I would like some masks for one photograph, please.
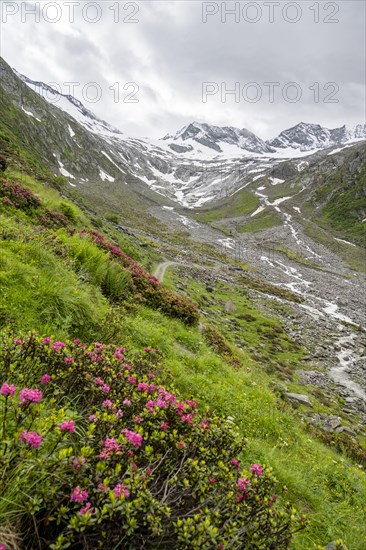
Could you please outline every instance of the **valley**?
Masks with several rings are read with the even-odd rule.
[[[219,459],[227,425],[233,445],[239,435],[246,440],[239,453],[254,487],[259,464],[272,468],[279,482],[281,513],[272,517],[285,518],[278,530],[265,520],[261,542],[256,542],[256,525],[240,548],[262,548],[273,535],[272,548],[362,550],[366,543],[364,500],[366,489],[366,125],[330,129],[302,122],[266,142],[247,130],[194,122],[160,140],[127,136],[86,109],[81,102],[17,73],[0,59],[1,92],[0,154],[6,165],[1,174],[0,321],[4,363],[19,383],[36,383],[31,370],[21,371],[16,345],[27,366],[36,356],[35,373],[49,367],[61,387],[52,386],[43,413],[31,420],[42,428],[45,441],[53,428],[46,418],[61,417],[65,410],[81,427],[70,451],[60,442],[58,463],[51,437],[42,459],[53,468],[65,463],[65,472],[59,471],[61,492],[37,493],[39,501],[30,499],[28,509],[22,509],[9,481],[0,495],[0,536],[24,537],[18,518],[42,549],[57,538],[60,549],[83,543],[83,528],[89,533],[89,505],[82,514],[65,505],[69,479],[88,483],[95,474],[100,486],[89,485],[100,522],[105,521],[105,505],[111,518],[122,510],[131,523],[122,527],[130,544],[167,548],[173,539],[178,547],[212,548],[218,532],[226,545],[231,524],[231,515],[223,526],[216,515],[195,504],[197,526],[180,534],[181,524],[191,526],[190,497],[210,501],[211,489],[201,486],[200,470],[213,487],[225,468]],[[161,387],[148,385],[154,377],[188,400],[172,437],[168,431],[171,410],[160,398],[176,400]],[[133,447],[123,457],[128,487],[120,484],[106,505],[104,487],[121,473],[117,458],[127,438]],[[114,440],[113,468],[102,464],[94,432]],[[96,376],[97,386],[89,394],[94,407],[90,428],[83,417],[89,406],[77,392],[79,387],[89,387],[89,367]],[[33,524],[50,506],[60,508],[57,526],[55,516],[40,520],[45,534],[39,538]],[[223,492],[233,515],[246,490],[241,493]],[[218,436],[211,454],[207,417],[211,414]],[[0,404],[4,419],[14,390],[4,381],[5,408]],[[70,452],[92,464],[84,479],[84,461],[69,466]],[[100,405],[97,392],[108,388],[120,408],[107,399]],[[105,533],[93,526],[88,544],[101,543]],[[119,541],[120,518],[108,525],[113,541]],[[189,425],[200,431],[189,440],[195,451],[185,450]],[[14,442],[2,446],[4,456],[18,444],[19,434],[15,429]],[[120,363],[127,347],[129,356],[121,382]],[[194,403],[197,398],[202,419],[195,425]],[[238,484],[225,469],[226,480],[237,491]],[[292,526],[295,505],[301,516],[292,532]],[[144,494],[150,510],[147,515],[139,493]],[[162,465],[167,457],[168,468],[152,478]],[[264,493],[261,504],[277,500]],[[142,436],[152,442],[140,451]],[[142,399],[155,391],[157,402]],[[171,521],[166,500],[177,515]],[[26,455],[33,467],[39,456]],[[108,363],[99,351],[109,349]],[[106,445],[101,458],[111,458]],[[187,490],[183,472],[190,472]],[[134,416],[128,411],[132,397]],[[22,418],[14,413],[14,426]],[[310,525],[303,530],[306,514]],[[17,541],[10,549],[23,548]],[[119,436],[114,425],[123,427]]]

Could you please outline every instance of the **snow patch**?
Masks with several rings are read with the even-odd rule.
[[[265,206],[259,206],[251,215],[251,217],[254,217],[255,216],[264,210],[265,210]]]
[[[22,111],[29,116],[33,117],[34,118],[38,121],[41,122],[41,119],[37,118],[32,112],[28,111],[22,106]]]
[[[276,185],[283,183],[284,183],[285,180],[279,178],[269,177],[269,179],[271,183],[271,185],[275,186]]]
[[[75,177],[65,169],[63,163],[60,161],[58,161],[60,169],[60,173],[65,177],[72,178],[70,179],[75,179]]]
[[[340,242],[342,242],[350,245],[356,247],[356,245],[355,244],[345,240],[337,238],[333,238],[336,240]],[[365,221],[364,219],[363,221]]]
[[[114,182],[115,180],[115,178],[114,178],[105,172],[100,168],[99,167],[99,172],[100,178],[104,181]]]

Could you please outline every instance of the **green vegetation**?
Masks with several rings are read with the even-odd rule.
[[[303,225],[305,234],[312,238],[314,242],[317,242],[327,247],[331,251],[338,255],[354,270],[366,273],[366,254],[364,249],[358,246],[354,246],[335,239],[328,232],[312,223],[304,220]]]
[[[327,178],[325,182],[318,186],[315,196],[315,200],[321,204],[322,220],[323,224],[329,225],[334,229],[343,233],[344,237],[352,240],[361,246],[365,246],[366,226],[362,220],[366,217],[366,167],[363,167],[360,173],[352,174],[346,172],[346,167],[341,166],[331,177]]]
[[[284,254],[289,259],[303,265],[310,267],[314,269],[325,270],[324,266],[306,258],[299,253],[299,252],[283,246],[275,245],[274,249]]]
[[[246,232],[257,232],[272,228],[281,225],[282,221],[280,216],[267,208],[257,214],[253,218],[249,218],[238,227],[238,231],[241,233]]]
[[[1,384],[0,395],[3,443],[0,449],[2,480],[0,495],[0,537],[3,517],[12,525],[18,521],[22,526],[22,533],[28,547],[66,549],[72,545],[83,548],[101,546],[112,550],[122,543],[132,548],[149,547],[209,548],[218,544],[226,546],[239,541],[242,548],[287,548],[292,534],[306,525],[305,517],[297,518],[290,504],[283,508],[276,503],[277,497],[273,492],[276,482],[270,470],[256,463],[243,470],[237,458],[246,443],[233,423],[220,418],[211,410],[197,411],[197,402],[183,399],[172,387],[162,386],[159,377],[160,350],[148,348],[136,355],[128,354],[124,347],[105,346],[98,342],[87,347],[78,341],[66,342],[31,337],[3,340],[1,362],[6,368],[6,381]]]
[[[311,549],[342,537],[350,550],[362,550],[366,544],[365,510],[366,490],[365,474],[355,460],[359,454],[337,444],[338,452],[310,431],[301,419],[302,409],[295,411],[278,390],[278,380],[296,390],[296,370],[301,364],[304,351],[288,337],[278,321],[264,316],[248,298],[248,288],[260,287],[260,281],[246,274],[238,276],[238,285],[217,281],[211,293],[200,279],[190,274],[178,282],[185,285],[186,296],[179,297],[156,284],[145,270],[160,259],[157,248],[145,240],[123,234],[58,193],[59,182],[49,174],[40,175],[23,160],[25,174],[20,176],[14,162],[1,181],[0,216],[2,227],[0,246],[0,328],[2,332],[0,379],[1,446],[0,541],[11,549],[24,546],[59,549],[73,547],[142,547],[211,548],[218,543],[228,547],[231,542],[249,550],[271,548]],[[201,325],[190,324],[178,305],[184,303],[191,312],[190,299],[202,309]],[[314,410],[329,411],[328,406],[314,396]],[[303,513],[309,517],[309,527],[290,535],[306,522],[297,520]],[[158,406],[159,396],[173,395],[168,406]],[[274,494],[271,470],[279,481]],[[178,281],[173,275],[168,278],[172,289]],[[175,304],[173,315],[166,305],[170,300]],[[37,330],[38,336],[27,336],[29,329]],[[229,300],[236,308],[224,311]],[[55,226],[57,220],[64,220],[64,227]],[[209,246],[200,251],[215,254]],[[48,214],[49,226],[41,221]]]
[[[218,203],[215,207],[215,209],[209,210],[202,208],[195,216],[197,220],[208,223],[223,219],[224,218],[233,218],[243,216],[255,211],[259,204],[259,198],[255,195],[246,189],[241,190],[230,197]]]

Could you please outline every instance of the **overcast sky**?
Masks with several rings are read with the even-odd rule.
[[[365,122],[365,2],[348,0],[335,2],[306,0],[295,2],[202,2],[198,0],[128,1],[71,2],[16,2],[1,0],[1,56],[13,67],[32,79],[55,83],[66,92],[70,86],[66,83],[75,82],[74,95],[99,116],[131,135],[157,137],[174,132],[193,120],[214,124],[248,128],[263,138],[269,138],[301,121],[318,123],[329,127]],[[30,13],[38,5],[37,15]]]

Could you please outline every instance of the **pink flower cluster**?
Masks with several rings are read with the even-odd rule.
[[[133,385],[137,385],[137,380],[135,376],[127,375],[127,379],[130,384]]]
[[[124,353],[126,348],[122,347],[118,348],[117,348],[114,354],[114,357],[121,361],[122,361],[124,357]]]
[[[185,414],[181,416],[181,417],[182,422],[188,423],[189,425],[193,425],[193,420],[191,414]]]
[[[42,436],[40,435],[36,432],[28,432],[27,430],[23,430],[19,436],[19,440],[24,441],[31,446],[35,448],[39,447],[42,441]]]
[[[249,469],[253,474],[254,477],[260,477],[263,473],[263,468],[261,465],[257,464],[253,464]]]
[[[41,380],[41,384],[45,385],[45,384],[49,383],[52,379],[52,377],[48,374],[44,374],[43,376],[42,374]]]
[[[0,183],[0,196],[4,196],[5,200],[3,198],[3,203],[12,206],[23,209],[27,209],[33,207],[37,207],[41,205],[41,200],[28,189],[16,181],[8,182],[1,180]]]
[[[118,484],[114,487],[113,491],[116,497],[119,498],[123,495],[124,495],[126,499],[128,499],[130,495],[130,491],[126,488],[125,484],[121,483],[119,484]]]
[[[211,427],[208,421],[206,419],[201,422],[200,427],[203,429],[210,429]]]
[[[50,346],[55,352],[59,352],[62,349],[66,347],[66,345],[65,343],[60,341],[56,341]]]
[[[106,384],[102,378],[98,377],[94,379],[94,381],[95,383],[103,393],[109,393],[110,389],[110,386]]]
[[[146,393],[147,394],[151,393],[156,390],[156,385],[154,384],[148,384],[144,382],[139,382],[137,388],[138,390]]]
[[[21,405],[28,404],[32,402],[35,403],[39,403],[42,397],[42,393],[40,390],[36,389],[31,389],[25,388],[21,390],[20,395],[20,403]]]
[[[103,459],[104,458],[109,458],[111,454],[111,452],[118,454],[121,452],[121,446],[114,437],[110,437],[112,438],[106,438],[104,442],[102,443],[103,445],[103,449],[101,453],[99,454],[99,458]]]
[[[85,501],[88,497],[88,493],[87,490],[80,488],[82,487],[76,486],[78,487],[75,487],[70,497],[70,499],[74,501],[74,502],[81,503]]]
[[[87,502],[84,508],[81,508],[79,513],[83,515],[89,513],[87,514],[92,514],[93,510],[93,509],[90,502]]]
[[[146,408],[149,412],[153,412],[155,407],[162,409],[168,407],[170,403],[174,405],[178,403],[177,402],[176,396],[174,394],[170,393],[162,388],[160,388],[158,392],[158,399],[156,400],[151,400],[147,402],[145,406]]]
[[[75,431],[75,422],[72,420],[64,420],[60,425],[60,430],[63,431],[67,431],[70,433],[74,433]]]
[[[13,396],[16,390],[16,386],[14,384],[10,384],[10,385],[5,382],[1,385],[0,392],[3,396]]]
[[[125,435],[126,439],[136,447],[140,447],[142,444],[143,439],[142,435],[133,431],[131,431],[127,429],[124,429],[120,432]]]
[[[246,492],[247,492],[248,488],[251,484],[250,480],[249,479],[245,477],[240,477],[237,482],[237,486],[241,491]]]

